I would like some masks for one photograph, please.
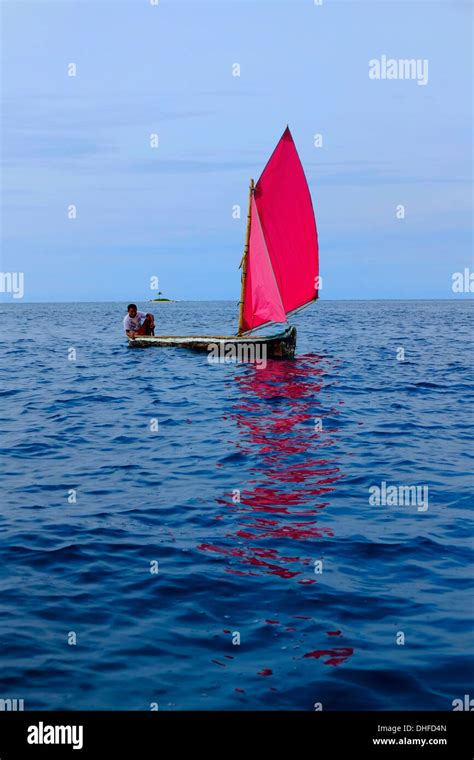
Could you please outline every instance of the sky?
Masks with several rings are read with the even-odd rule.
[[[157,0],[1,0],[2,32],[2,163],[1,272],[24,272],[24,301],[143,301],[155,296],[149,279],[157,276],[162,294],[180,300],[238,299],[249,178],[257,180],[286,125],[290,126],[312,193],[320,243],[321,299],[468,297],[452,291],[452,274],[474,268],[472,260],[472,43],[470,37],[470,2],[322,0],[221,0],[213,2]],[[428,62],[426,85],[412,79],[372,79],[368,62],[385,56],[396,60],[410,58]],[[15,302],[11,292],[0,293],[0,301]],[[158,135],[158,148],[149,143],[152,134]]]

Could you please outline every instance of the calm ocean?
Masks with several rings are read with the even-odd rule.
[[[2,481],[5,496],[1,513],[1,603],[0,698],[25,699],[25,709],[107,709],[148,710],[153,702],[162,710],[201,709],[315,709],[420,709],[452,710],[452,701],[472,691],[472,516],[470,510],[472,447],[471,303],[465,301],[321,302],[293,318],[298,331],[297,358],[258,369],[251,365],[208,364],[206,355],[175,349],[129,349],[122,333],[123,304],[1,304]],[[235,332],[236,304],[225,302],[152,304],[159,333]],[[373,485],[397,494],[389,503],[370,504]],[[403,503],[400,486],[419,486],[417,503]]]

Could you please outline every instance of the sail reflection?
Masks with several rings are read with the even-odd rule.
[[[230,413],[240,433],[236,445],[249,464],[243,473],[246,481],[237,492],[225,494],[217,500],[223,511],[218,516],[231,526],[223,537],[223,544],[203,543],[198,549],[228,557],[230,561],[225,572],[242,575],[271,575],[305,584],[315,583],[317,579],[314,571],[315,541],[333,536],[333,529],[322,522],[321,513],[328,506],[327,495],[334,491],[342,475],[337,461],[324,451],[334,443],[334,436],[337,432],[333,420],[341,411],[337,408],[324,406],[319,395],[324,385],[324,374],[333,368],[325,357],[310,355],[294,361],[270,361],[264,369],[248,368],[232,380],[238,384],[238,401]],[[325,418],[330,418],[332,422],[325,425]]]

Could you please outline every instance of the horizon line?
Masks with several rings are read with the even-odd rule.
[[[474,293],[472,299],[467,292],[466,294],[461,294],[456,297],[433,297],[429,298],[413,297],[409,297],[401,298],[397,297],[385,298],[339,298],[325,299],[318,298],[318,302],[365,302],[396,301],[467,301],[474,300]],[[121,303],[130,302],[130,299],[108,300],[87,300],[37,301],[21,299],[14,300],[13,298],[8,301],[0,300],[0,305],[41,304],[87,304],[112,303],[116,304]],[[237,305],[239,300],[230,299],[197,299],[193,298],[179,299],[170,299],[167,301],[158,301],[142,298],[144,299],[135,299],[139,302],[150,303],[229,303],[235,302]]]

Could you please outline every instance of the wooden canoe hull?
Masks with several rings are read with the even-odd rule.
[[[158,347],[181,347],[195,351],[212,353],[222,356],[235,354],[236,361],[252,361],[252,357],[279,359],[287,359],[294,358],[296,345],[296,329],[293,325],[277,335],[259,337],[255,336],[141,336],[128,340],[130,347],[141,348],[153,346]]]

